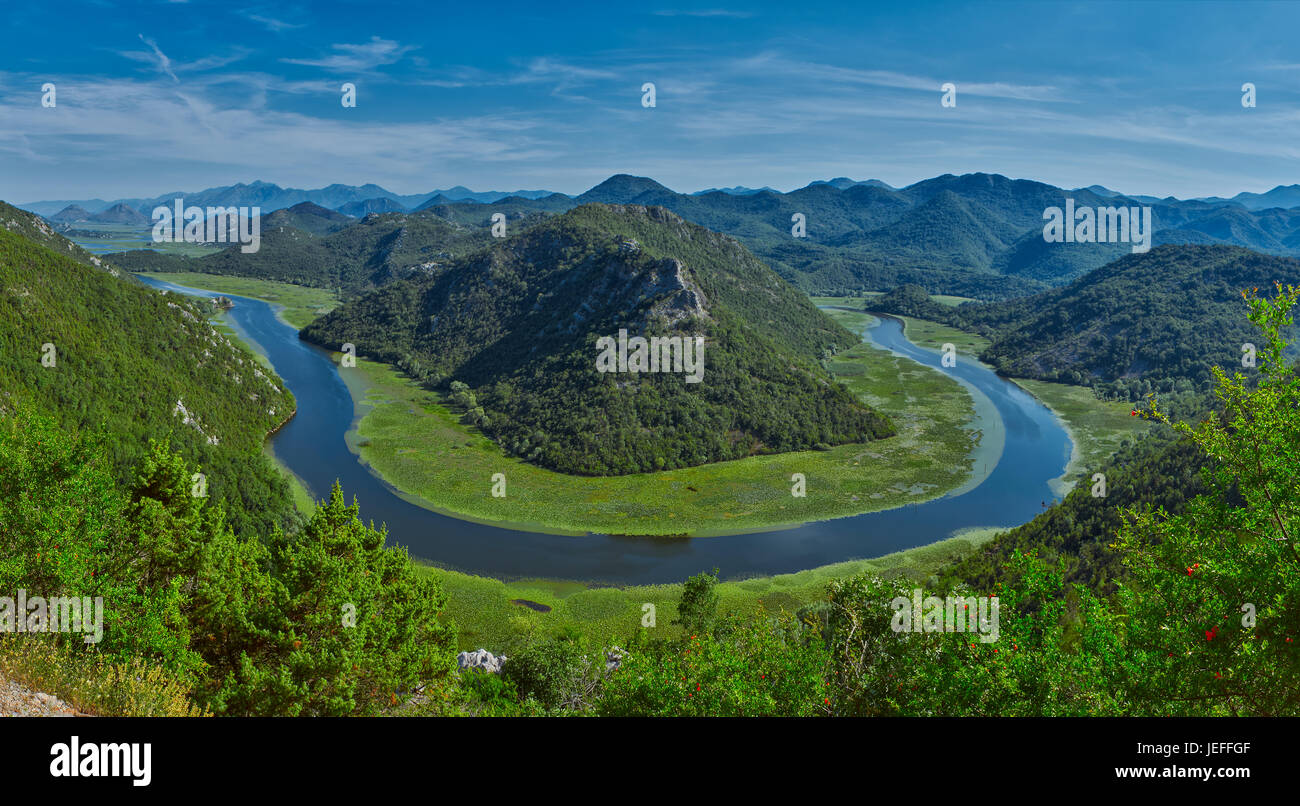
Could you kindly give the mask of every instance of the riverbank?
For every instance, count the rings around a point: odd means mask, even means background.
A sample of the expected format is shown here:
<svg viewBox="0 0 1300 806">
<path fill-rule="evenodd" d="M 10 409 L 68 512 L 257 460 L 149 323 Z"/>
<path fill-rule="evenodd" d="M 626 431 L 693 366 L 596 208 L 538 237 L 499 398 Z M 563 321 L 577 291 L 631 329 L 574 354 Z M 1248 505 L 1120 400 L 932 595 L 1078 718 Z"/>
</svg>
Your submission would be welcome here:
<svg viewBox="0 0 1300 806">
<path fill-rule="evenodd" d="M 1127 442 L 1135 440 L 1155 425 L 1152 421 L 1130 415 L 1134 405 L 1127 402 L 1097 400 L 1090 388 L 1051 382 L 1014 378 L 1013 382 L 1041 401 L 1057 415 L 1070 435 L 1074 448 L 1063 476 L 1051 482 L 1054 493 L 1063 497 L 1079 483 L 1091 485 L 1091 477 Z"/>
<path fill-rule="evenodd" d="M 277 318 L 296 330 L 303 328 L 316 318 L 332 310 L 340 303 L 337 296 L 330 290 L 273 281 L 235 276 L 191 273 L 138 272 L 138 274 L 183 286 L 263 300 L 275 306 Z"/>
</svg>

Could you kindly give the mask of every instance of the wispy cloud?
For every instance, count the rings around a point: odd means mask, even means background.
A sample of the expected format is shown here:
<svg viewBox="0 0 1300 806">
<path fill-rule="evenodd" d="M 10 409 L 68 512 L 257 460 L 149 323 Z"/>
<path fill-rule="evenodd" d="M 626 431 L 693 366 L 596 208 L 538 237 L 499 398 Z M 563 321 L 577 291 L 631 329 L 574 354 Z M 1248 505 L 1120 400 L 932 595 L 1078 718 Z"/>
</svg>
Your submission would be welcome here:
<svg viewBox="0 0 1300 806">
<path fill-rule="evenodd" d="M 279 33 L 284 31 L 298 29 L 305 27 L 305 23 L 291 23 L 262 14 L 250 11 L 240 12 L 245 18 L 263 25 L 266 29 L 275 33 Z"/>
<path fill-rule="evenodd" d="M 141 54 L 137 52 L 125 52 L 121 55 L 143 61 L 154 61 L 158 69 L 170 77 L 175 83 L 179 83 L 179 79 L 172 69 L 170 60 L 161 50 L 154 40 L 146 37 L 142 34 L 138 34 L 139 39 L 152 50 L 152 60 L 148 54 Z M 145 58 L 136 58 L 141 56 Z"/>
<path fill-rule="evenodd" d="M 382 66 L 391 65 L 399 61 L 404 54 L 416 49 L 416 46 L 404 46 L 395 41 L 373 36 L 369 42 L 360 44 L 332 44 L 334 54 L 314 59 L 301 59 L 284 58 L 280 60 L 285 63 L 322 68 L 330 71 L 358 73 L 368 72 Z"/>
<path fill-rule="evenodd" d="M 788 78 L 798 78 L 809 82 L 855 84 L 938 93 L 943 83 L 952 82 L 957 85 L 959 94 L 987 97 L 1037 101 L 1066 101 L 1059 88 L 1050 85 L 1020 84 L 968 80 L 960 75 L 940 77 L 914 75 L 884 70 L 867 70 L 786 58 L 776 53 L 766 52 L 738 61 L 736 67 L 770 74 L 774 72 Z"/>
<path fill-rule="evenodd" d="M 492 115 L 447 116 L 406 123 L 319 118 L 295 112 L 247 108 L 224 103 L 208 95 L 209 84 L 198 80 L 181 92 L 166 83 L 81 78 L 60 86 L 58 112 L 34 106 L 18 94 L 0 95 L 0 152 L 39 162 L 51 159 L 91 174 L 96 163 L 156 165 L 164 178 L 166 165 L 207 165 L 215 185 L 253 175 L 309 183 L 323 165 L 334 166 L 330 175 L 346 175 L 357 182 L 374 181 L 395 187 L 411 187 L 412 172 L 454 174 L 446 166 L 470 164 L 528 165 L 553 159 L 563 150 L 537 122 L 524 116 Z M 0 74 L 0 85 L 8 86 L 15 74 Z M 159 184 L 170 186 L 174 180 L 161 178 Z M 425 188 L 422 181 L 411 192 Z M 160 164 L 159 155 L 171 155 Z"/>
</svg>

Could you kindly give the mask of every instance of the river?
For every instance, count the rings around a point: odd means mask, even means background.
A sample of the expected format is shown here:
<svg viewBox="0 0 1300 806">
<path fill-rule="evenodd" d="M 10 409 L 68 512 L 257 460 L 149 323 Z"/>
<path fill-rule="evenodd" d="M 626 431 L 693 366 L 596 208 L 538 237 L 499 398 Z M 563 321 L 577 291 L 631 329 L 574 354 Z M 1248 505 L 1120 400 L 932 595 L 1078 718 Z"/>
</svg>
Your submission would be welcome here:
<svg viewBox="0 0 1300 806">
<path fill-rule="evenodd" d="M 625 585 L 673 582 L 716 567 L 725 579 L 786 573 L 853 559 L 874 557 L 939 541 L 966 527 L 1018 525 L 1031 519 L 1056 498 L 1048 482 L 1062 475 L 1073 444 L 1056 416 L 1029 393 L 966 356 L 959 357 L 956 367 L 942 368 L 939 354 L 908 342 L 898 319 L 884 318 L 862 332 L 864 340 L 950 374 L 974 391 L 985 420 L 985 435 L 1001 436 L 1001 451 L 977 451 L 977 464 L 997 462 L 977 473 L 976 480 L 943 497 L 895 509 L 762 532 L 695 538 L 590 534 L 570 536 L 524 531 L 463 520 L 422 507 L 375 475 L 347 446 L 345 434 L 355 426 L 354 402 L 328 352 L 298 339 L 296 331 L 278 318 L 271 303 L 224 293 L 237 304 L 226 315 L 241 335 L 264 353 L 297 399 L 298 414 L 272 438 L 273 452 L 321 499 L 338 478 L 349 502 L 356 496 L 364 520 L 386 524 L 390 543 L 405 545 L 413 556 L 449 568 L 498 578 L 556 578 Z M 217 294 L 140 276 L 149 285 L 206 298 Z"/>
</svg>

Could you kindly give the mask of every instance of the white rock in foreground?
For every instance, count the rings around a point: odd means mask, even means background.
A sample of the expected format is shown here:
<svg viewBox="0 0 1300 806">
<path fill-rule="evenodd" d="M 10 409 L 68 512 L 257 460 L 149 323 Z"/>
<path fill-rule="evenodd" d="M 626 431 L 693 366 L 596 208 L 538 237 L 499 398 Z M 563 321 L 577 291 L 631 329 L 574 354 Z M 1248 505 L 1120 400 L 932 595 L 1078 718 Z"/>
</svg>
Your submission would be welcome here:
<svg viewBox="0 0 1300 806">
<path fill-rule="evenodd" d="M 507 661 L 507 656 L 495 656 L 485 649 L 481 648 L 472 652 L 460 652 L 457 657 L 458 669 L 478 669 L 495 674 L 500 672 L 502 665 Z"/>
</svg>

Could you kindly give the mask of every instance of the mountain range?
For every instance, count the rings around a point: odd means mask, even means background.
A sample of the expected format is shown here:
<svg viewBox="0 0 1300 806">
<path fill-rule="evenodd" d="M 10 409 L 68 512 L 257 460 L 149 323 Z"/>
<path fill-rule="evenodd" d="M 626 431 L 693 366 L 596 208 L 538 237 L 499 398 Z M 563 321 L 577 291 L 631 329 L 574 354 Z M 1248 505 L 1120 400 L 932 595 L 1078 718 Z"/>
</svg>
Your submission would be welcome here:
<svg viewBox="0 0 1300 806">
<path fill-rule="evenodd" d="M 317 212 L 308 217 L 318 229 L 346 231 L 378 214 L 402 248 L 393 251 L 380 239 L 366 238 L 378 252 L 343 251 L 316 271 L 295 258 L 281 264 L 251 256 L 200 260 L 223 264 L 222 273 L 246 273 L 294 281 L 357 288 L 375 284 L 372 276 L 395 276 L 428 263 L 425 254 L 452 254 L 445 239 L 426 224 L 406 226 L 434 216 L 466 232 L 487 233 L 496 213 L 504 214 L 512 230 L 589 203 L 666 207 L 686 220 L 735 237 L 788 281 L 810 293 L 845 293 L 917 284 L 930 291 L 989 300 L 1014 298 L 1060 286 L 1133 250 L 1129 243 L 1049 243 L 1043 238 L 1044 211 L 1073 199 L 1077 208 L 1151 207 L 1154 246 L 1166 243 L 1234 245 L 1281 256 L 1300 255 L 1300 208 L 1251 210 L 1234 201 L 1181 200 L 1125 196 L 1099 185 L 1069 190 L 1038 182 L 979 173 L 957 176 L 946 174 L 896 190 L 877 180 L 861 182 L 842 178 L 816 182 L 794 191 L 678 193 L 649 178 L 617 174 L 576 197 L 555 193 L 539 198 L 511 196 L 487 204 L 450 198 L 440 193 L 424 200 L 413 213 L 394 210 L 399 203 L 374 195 L 342 206 L 363 219 L 359 222 L 323 221 Z M 806 237 L 795 237 L 792 227 L 802 219 Z M 139 258 L 127 258 L 130 268 L 141 268 Z M 333 209 L 313 202 L 311 210 Z M 387 270 L 375 275 L 373 269 L 382 264 Z M 417 242 L 424 232 L 434 240 Z"/>
<path fill-rule="evenodd" d="M 154 207 L 172 204 L 176 198 L 184 198 L 187 204 L 203 206 L 259 206 L 264 214 L 305 202 L 310 202 L 331 209 L 337 209 L 345 205 L 384 199 L 399 205 L 401 209 L 413 209 L 437 195 L 451 200 L 490 203 L 508 197 L 541 198 L 551 194 L 548 190 L 529 190 L 476 192 L 459 185 L 445 190 L 435 190 L 425 194 L 400 195 L 374 184 L 355 186 L 336 184 L 313 190 L 283 188 L 273 183 L 256 181 L 212 188 L 192 193 L 176 191 L 149 198 L 124 198 L 108 201 L 97 199 L 39 201 L 14 205 L 54 220 L 64 213 L 89 216 L 120 206 L 129 207 L 147 219 Z"/>
</svg>

